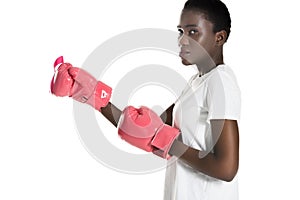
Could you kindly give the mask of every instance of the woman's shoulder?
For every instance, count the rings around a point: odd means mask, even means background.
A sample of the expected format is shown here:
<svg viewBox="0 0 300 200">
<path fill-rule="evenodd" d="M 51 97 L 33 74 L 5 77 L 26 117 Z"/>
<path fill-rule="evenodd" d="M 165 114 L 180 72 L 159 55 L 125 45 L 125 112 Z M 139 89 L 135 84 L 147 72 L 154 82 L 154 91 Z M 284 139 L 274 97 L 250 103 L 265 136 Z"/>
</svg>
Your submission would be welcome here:
<svg viewBox="0 0 300 200">
<path fill-rule="evenodd" d="M 213 70 L 208 78 L 207 82 L 209 86 L 220 85 L 233 87 L 237 89 L 238 89 L 238 85 L 236 77 L 233 71 L 230 66 L 224 64 L 218 66 Z"/>
<path fill-rule="evenodd" d="M 218 66 L 213 70 L 212 69 L 210 76 L 208 78 L 212 81 L 220 80 L 224 79 L 224 80 L 228 79 L 231 80 L 236 81 L 236 77 L 231 67 L 227 65 L 223 64 Z"/>
</svg>

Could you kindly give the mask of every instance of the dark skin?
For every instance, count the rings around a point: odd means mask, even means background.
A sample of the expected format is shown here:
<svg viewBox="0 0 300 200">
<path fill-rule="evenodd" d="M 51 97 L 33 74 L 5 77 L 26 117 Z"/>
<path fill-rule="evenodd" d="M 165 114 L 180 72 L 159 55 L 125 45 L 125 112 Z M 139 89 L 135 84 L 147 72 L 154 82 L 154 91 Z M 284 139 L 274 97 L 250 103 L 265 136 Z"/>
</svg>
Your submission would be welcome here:
<svg viewBox="0 0 300 200">
<path fill-rule="evenodd" d="M 235 176 L 238 170 L 239 158 L 239 135 L 238 124 L 236 120 L 222 119 L 213 119 L 211 123 L 213 140 L 215 144 L 213 148 L 206 152 L 192 148 L 177 140 L 173 143 L 169 153 L 170 154 L 177 157 L 182 161 L 194 169 L 215 178 L 226 181 L 231 181 Z M 181 48 L 180 56 L 184 65 L 189 65 L 196 64 L 200 74 L 206 73 L 220 64 L 223 64 L 223 46 L 227 39 L 227 35 L 225 31 L 221 31 L 216 33 L 213 32 L 213 24 L 206 19 L 205 15 L 197 11 L 186 10 L 182 12 L 178 29 L 180 34 L 179 41 L 178 41 Z M 122 112 L 110 102 L 107 106 L 101 109 L 101 113 L 116 127 Z M 172 115 L 174 104 L 172 104 L 161 116 L 167 125 L 172 125 Z"/>
</svg>

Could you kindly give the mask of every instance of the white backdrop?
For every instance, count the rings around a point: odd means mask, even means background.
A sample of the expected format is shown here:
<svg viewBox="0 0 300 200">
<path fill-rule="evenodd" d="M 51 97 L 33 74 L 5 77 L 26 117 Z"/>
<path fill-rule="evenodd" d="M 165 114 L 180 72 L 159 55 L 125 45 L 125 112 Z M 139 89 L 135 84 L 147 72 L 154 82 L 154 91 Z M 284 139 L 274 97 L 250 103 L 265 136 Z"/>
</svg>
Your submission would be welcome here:
<svg viewBox="0 0 300 200">
<path fill-rule="evenodd" d="M 76 131 L 73 116 L 72 99 L 55 97 L 49 94 L 49 85 L 53 72 L 52 63 L 57 56 L 62 55 L 75 65 L 80 66 L 91 52 L 103 42 L 123 32 L 141 28 L 161 28 L 176 31 L 180 11 L 185 1 L 161 0 L 144 1 L 138 0 L 93 1 L 89 0 L 83 1 L 21 1 L 13 0 L 0 2 L 0 51 L 1 60 L 0 87 L 1 94 L 0 115 L 1 119 L 0 134 L 0 199 L 111 199 L 163 199 L 164 170 L 152 174 L 137 175 L 120 173 L 105 166 L 95 160 L 84 148 Z M 299 63 L 297 63 L 299 43 L 298 35 L 299 29 L 298 23 L 299 13 L 296 1 L 288 0 L 283 2 L 267 0 L 263 1 L 224 0 L 230 10 L 232 17 L 232 33 L 225 48 L 225 62 L 233 68 L 237 76 L 242 92 L 242 117 L 240 125 L 241 144 L 239 177 L 240 199 L 299 199 L 297 181 L 300 177 L 298 159 L 298 115 L 300 111 L 298 89 L 300 82 L 298 76 Z M 109 132 L 116 136 L 116 130 L 100 116 L 99 123 Z"/>
</svg>

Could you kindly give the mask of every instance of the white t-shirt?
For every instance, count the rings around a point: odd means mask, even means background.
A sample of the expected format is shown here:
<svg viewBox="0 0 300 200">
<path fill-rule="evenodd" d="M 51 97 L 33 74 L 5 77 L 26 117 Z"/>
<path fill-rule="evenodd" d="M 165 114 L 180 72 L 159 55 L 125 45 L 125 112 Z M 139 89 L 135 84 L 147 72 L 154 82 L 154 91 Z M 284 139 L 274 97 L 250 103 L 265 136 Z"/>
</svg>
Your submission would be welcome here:
<svg viewBox="0 0 300 200">
<path fill-rule="evenodd" d="M 200 77 L 199 74 L 194 75 L 190 80 L 175 104 L 173 111 L 173 126 L 181 130 L 181 138 L 182 142 L 189 146 L 202 151 L 213 151 L 214 142 L 212 141 L 210 119 L 226 119 L 239 120 L 241 103 L 240 92 L 235 76 L 231 69 L 225 65 L 219 65 L 208 73 Z M 230 182 L 226 182 L 206 175 L 193 169 L 174 157 L 169 160 L 166 172 L 165 187 L 165 192 L 164 199 L 167 200 L 230 200 L 238 200 L 238 193 L 237 176 Z"/>
</svg>

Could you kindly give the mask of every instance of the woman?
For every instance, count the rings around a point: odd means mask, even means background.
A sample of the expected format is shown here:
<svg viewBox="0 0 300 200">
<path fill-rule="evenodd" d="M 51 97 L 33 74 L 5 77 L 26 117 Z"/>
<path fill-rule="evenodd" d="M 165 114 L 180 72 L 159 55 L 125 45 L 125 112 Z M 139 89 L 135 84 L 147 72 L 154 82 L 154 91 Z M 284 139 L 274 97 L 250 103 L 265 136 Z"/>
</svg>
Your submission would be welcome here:
<svg viewBox="0 0 300 200">
<path fill-rule="evenodd" d="M 158 147 L 162 141 L 168 140 L 168 148 L 163 148 L 164 158 L 166 154 L 173 156 L 166 170 L 165 189 L 165 199 L 192 200 L 200 199 L 213 200 L 219 199 L 226 200 L 238 200 L 238 192 L 236 176 L 239 162 L 239 139 L 238 122 L 240 115 L 240 91 L 232 70 L 224 64 L 223 55 L 223 46 L 229 37 L 231 24 L 230 15 L 226 6 L 220 0 L 187 0 L 182 11 L 178 27 L 179 35 L 180 56 L 184 65 L 197 65 L 198 73 L 193 76 L 179 98 L 162 114 L 167 117 L 165 123 L 174 127 L 163 126 L 170 130 L 158 135 L 161 129 L 157 127 L 154 134 L 150 133 L 150 140 L 138 138 L 141 132 L 145 133 L 145 129 L 136 129 L 136 125 L 131 122 L 124 127 L 124 119 L 130 119 L 132 113 L 125 115 L 128 110 L 123 111 L 123 117 L 120 124 L 119 120 L 122 112 L 112 104 L 108 103 L 111 92 L 110 88 L 87 73 L 68 64 L 63 64 L 59 67 L 57 76 L 52 80 L 51 91 L 58 96 L 70 96 L 78 101 L 87 103 L 99 110 L 112 123 L 119 128 L 119 135 L 128 142 L 147 151 L 152 151 L 157 154 Z M 149 113 L 137 109 L 131 108 L 139 118 L 145 120 L 143 113 Z M 159 126 L 160 121 L 154 112 L 149 111 Z M 135 132 L 127 135 L 126 131 Z M 172 132 L 172 137 L 167 137 Z M 161 139 L 156 144 L 157 138 Z M 140 125 L 145 123 L 140 121 Z"/>
<path fill-rule="evenodd" d="M 237 181 L 235 177 L 238 170 L 239 158 L 239 139 L 238 122 L 240 115 L 240 91 L 234 75 L 232 71 L 228 66 L 224 64 L 223 55 L 223 46 L 227 40 L 230 33 L 231 22 L 230 15 L 226 6 L 220 0 L 188 0 L 185 4 L 181 14 L 180 21 L 178 28 L 179 34 L 180 56 L 184 65 L 196 65 L 199 72 L 191 78 L 186 88 L 176 102 L 168 108 L 164 114 L 167 116 L 166 123 L 172 125 L 180 130 L 181 134 L 178 139 L 174 141 L 169 153 L 179 159 L 174 162 L 172 158 L 166 171 L 165 190 L 165 195 L 164 200 L 175 199 L 181 200 L 186 199 L 233 200 L 238 199 L 238 192 Z M 117 126 L 117 123 L 112 116 L 120 116 L 121 112 L 112 105 L 110 103 L 107 107 L 102 109 L 102 113 L 113 123 Z"/>
</svg>

